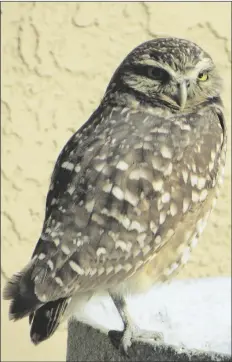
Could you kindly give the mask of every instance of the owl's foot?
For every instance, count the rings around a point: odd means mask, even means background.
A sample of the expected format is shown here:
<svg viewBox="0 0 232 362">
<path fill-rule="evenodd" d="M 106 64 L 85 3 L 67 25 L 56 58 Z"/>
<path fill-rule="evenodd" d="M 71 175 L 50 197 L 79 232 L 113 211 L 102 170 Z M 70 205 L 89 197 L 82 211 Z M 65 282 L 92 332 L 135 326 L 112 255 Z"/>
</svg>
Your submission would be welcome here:
<svg viewBox="0 0 232 362">
<path fill-rule="evenodd" d="M 158 333 L 150 331 L 140 329 L 135 325 L 128 312 L 126 303 L 125 298 L 121 295 L 114 292 L 110 292 L 111 297 L 122 319 L 124 326 L 123 332 L 113 331 L 109 331 L 109 336 L 114 346 L 118 347 L 127 355 L 128 348 L 130 348 L 133 342 L 146 342 L 149 340 L 155 341 L 157 343 L 163 343 L 163 337 L 162 333 Z"/>
<path fill-rule="evenodd" d="M 139 328 L 135 326 L 127 325 L 124 330 L 123 332 L 113 331 L 109 331 L 109 335 L 113 344 L 121 350 L 124 354 L 128 355 L 128 350 L 134 342 L 146 343 L 150 340 L 158 344 L 163 342 L 164 341 L 163 334 L 158 332 L 154 332 L 140 329 Z"/>
</svg>

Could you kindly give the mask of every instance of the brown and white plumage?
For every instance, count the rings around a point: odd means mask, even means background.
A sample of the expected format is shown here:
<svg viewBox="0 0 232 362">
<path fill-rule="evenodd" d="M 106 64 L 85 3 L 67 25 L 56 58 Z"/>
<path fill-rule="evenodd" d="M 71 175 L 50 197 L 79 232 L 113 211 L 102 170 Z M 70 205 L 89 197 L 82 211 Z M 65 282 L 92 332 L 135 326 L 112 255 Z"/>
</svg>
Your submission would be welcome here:
<svg viewBox="0 0 232 362">
<path fill-rule="evenodd" d="M 222 181 L 226 147 L 226 131 L 220 96 L 221 82 L 210 56 L 195 44 L 181 39 L 168 38 L 153 40 L 143 44 L 131 52 L 116 71 L 98 108 L 84 125 L 74 134 L 59 156 L 53 174 L 46 204 L 46 213 L 42 232 L 30 262 L 26 268 L 9 282 L 5 290 L 5 299 L 11 299 L 10 316 L 15 320 L 30 314 L 32 325 L 31 334 L 34 344 L 47 338 L 53 333 L 68 310 L 71 301 L 89 297 L 96 291 L 109 291 L 125 323 L 125 333 L 131 325 L 131 320 L 123 318 L 123 297 L 125 293 L 141 292 L 157 281 L 169 280 L 186 261 L 204 227 L 218 194 L 218 187 Z M 123 340 L 125 349 L 129 344 L 128 340 Z M 200 79 L 201 74 L 208 76 L 206 80 Z"/>
</svg>

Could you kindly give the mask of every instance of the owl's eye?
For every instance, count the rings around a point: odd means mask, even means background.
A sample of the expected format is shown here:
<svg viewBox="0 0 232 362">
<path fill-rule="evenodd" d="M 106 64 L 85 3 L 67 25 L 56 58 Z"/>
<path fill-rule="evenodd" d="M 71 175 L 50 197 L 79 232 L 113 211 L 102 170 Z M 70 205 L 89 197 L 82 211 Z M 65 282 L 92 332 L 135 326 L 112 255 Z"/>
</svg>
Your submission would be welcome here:
<svg viewBox="0 0 232 362">
<path fill-rule="evenodd" d="M 203 82 L 208 80 L 208 76 L 209 77 L 207 72 L 200 72 L 198 75 L 198 79 L 199 81 L 203 81 Z"/>
<path fill-rule="evenodd" d="M 169 78 L 169 74 L 164 70 L 160 68 L 156 67 L 149 67 L 148 70 L 148 76 L 153 79 L 158 80 L 167 81 Z"/>
</svg>

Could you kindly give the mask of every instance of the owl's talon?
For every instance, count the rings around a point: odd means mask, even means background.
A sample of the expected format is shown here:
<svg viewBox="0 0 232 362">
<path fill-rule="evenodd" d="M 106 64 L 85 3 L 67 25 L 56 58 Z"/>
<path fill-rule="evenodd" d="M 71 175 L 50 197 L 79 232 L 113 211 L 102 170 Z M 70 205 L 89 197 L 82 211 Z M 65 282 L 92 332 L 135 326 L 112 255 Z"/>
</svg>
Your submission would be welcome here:
<svg viewBox="0 0 232 362">
<path fill-rule="evenodd" d="M 128 357 L 128 350 L 132 345 L 135 342 L 141 342 L 145 343 L 149 341 L 147 340 L 152 340 L 152 341 L 157 343 L 158 344 L 162 343 L 164 340 L 163 334 L 162 333 L 144 330 L 134 327 L 129 326 L 123 331 L 125 332 L 121 332 L 117 333 L 116 331 L 111 331 L 111 340 L 114 345 L 115 346 L 124 354 Z M 120 342 L 115 343 L 117 338 L 118 341 L 119 335 L 121 335 L 122 336 Z"/>
</svg>

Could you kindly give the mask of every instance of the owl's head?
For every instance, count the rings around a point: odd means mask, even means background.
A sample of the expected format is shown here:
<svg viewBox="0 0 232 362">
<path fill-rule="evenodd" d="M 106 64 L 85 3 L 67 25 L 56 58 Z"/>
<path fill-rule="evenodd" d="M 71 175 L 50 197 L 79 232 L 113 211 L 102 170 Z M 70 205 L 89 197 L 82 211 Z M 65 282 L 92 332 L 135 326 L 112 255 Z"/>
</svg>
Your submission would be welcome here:
<svg viewBox="0 0 232 362">
<path fill-rule="evenodd" d="M 210 56 L 202 49 L 194 43 L 183 39 L 175 38 L 159 38 L 144 43 L 133 50 L 125 59 L 116 71 L 108 87 L 107 92 L 113 92 L 117 91 L 132 94 L 141 101 L 146 102 L 158 102 L 172 108 L 179 110 L 187 109 L 211 99 L 220 95 L 221 87 L 221 79 Z"/>
</svg>

